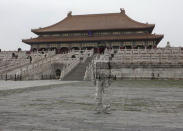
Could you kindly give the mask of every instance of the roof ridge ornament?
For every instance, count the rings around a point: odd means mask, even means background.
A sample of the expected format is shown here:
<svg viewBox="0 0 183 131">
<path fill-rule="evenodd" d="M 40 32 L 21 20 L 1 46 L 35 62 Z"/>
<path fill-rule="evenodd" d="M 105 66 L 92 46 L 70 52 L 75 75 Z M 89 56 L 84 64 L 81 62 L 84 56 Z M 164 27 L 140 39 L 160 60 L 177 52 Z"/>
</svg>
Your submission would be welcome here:
<svg viewBox="0 0 183 131">
<path fill-rule="evenodd" d="M 124 8 L 120 8 L 120 13 L 125 14 L 125 9 Z"/>
<path fill-rule="evenodd" d="M 167 43 L 166 48 L 170 48 L 171 46 L 169 41 L 167 41 Z"/>
<path fill-rule="evenodd" d="M 68 18 L 70 16 L 72 16 L 72 11 L 69 11 L 67 14 Z"/>
</svg>

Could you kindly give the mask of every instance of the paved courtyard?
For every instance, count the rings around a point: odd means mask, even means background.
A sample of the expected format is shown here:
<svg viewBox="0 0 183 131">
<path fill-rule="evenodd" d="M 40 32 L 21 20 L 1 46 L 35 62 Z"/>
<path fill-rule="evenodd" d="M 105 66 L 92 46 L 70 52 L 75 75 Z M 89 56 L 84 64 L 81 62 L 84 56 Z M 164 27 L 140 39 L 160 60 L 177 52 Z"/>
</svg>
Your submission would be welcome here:
<svg viewBox="0 0 183 131">
<path fill-rule="evenodd" d="M 10 88 L 0 90 L 0 131 L 183 131 L 183 81 L 133 81 L 125 80 L 123 81 L 117 81 L 112 84 L 111 91 L 112 91 L 111 96 L 112 109 L 111 114 L 95 114 L 95 101 L 94 97 L 95 92 L 95 88 L 91 82 L 58 83 L 61 81 L 55 81 L 50 84 L 46 84 L 35 87 L 23 88 L 21 82 L 16 82 L 15 84 L 16 88 L 20 84 L 22 88 L 18 88 L 14 89 Z M 12 86 L 8 80 L 4 85 Z M 38 85 L 46 81 L 37 81 Z"/>
</svg>

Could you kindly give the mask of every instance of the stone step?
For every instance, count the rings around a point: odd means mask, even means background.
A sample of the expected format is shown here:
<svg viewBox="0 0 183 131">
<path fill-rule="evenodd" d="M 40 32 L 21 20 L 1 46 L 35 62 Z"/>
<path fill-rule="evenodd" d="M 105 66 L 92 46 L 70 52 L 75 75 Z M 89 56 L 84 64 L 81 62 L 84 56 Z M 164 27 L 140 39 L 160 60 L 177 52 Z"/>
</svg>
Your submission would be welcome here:
<svg viewBox="0 0 183 131">
<path fill-rule="evenodd" d="M 66 80 L 71 81 L 83 81 L 84 80 L 84 76 L 85 74 L 86 68 L 91 60 L 92 58 L 93 57 L 88 57 L 90 58 L 86 58 L 88 59 L 84 62 L 86 63 L 81 63 L 77 65 L 79 66 L 77 66 L 67 75 L 62 79 L 66 81 L 68 81 Z"/>
</svg>

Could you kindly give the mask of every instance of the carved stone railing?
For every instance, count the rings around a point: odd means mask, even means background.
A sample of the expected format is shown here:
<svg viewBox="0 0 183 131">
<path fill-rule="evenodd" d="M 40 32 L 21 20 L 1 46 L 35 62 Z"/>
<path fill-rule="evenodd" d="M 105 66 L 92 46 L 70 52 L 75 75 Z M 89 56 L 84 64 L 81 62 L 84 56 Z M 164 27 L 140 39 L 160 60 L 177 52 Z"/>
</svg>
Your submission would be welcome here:
<svg viewBox="0 0 183 131">
<path fill-rule="evenodd" d="M 45 52 L 41 51 L 42 52 L 38 51 L 37 52 L 33 52 L 29 55 L 32 57 L 32 62 L 35 62 L 41 59 L 43 59 L 47 57 L 51 57 L 56 55 L 56 52 L 54 51 L 43 51 Z"/>
<path fill-rule="evenodd" d="M 93 49 L 91 50 L 72 50 L 70 53 L 71 57 L 72 55 L 76 55 L 78 59 L 79 58 L 81 58 L 83 59 L 79 62 L 84 63 L 86 62 L 84 61 L 86 61 L 88 57 L 92 56 L 94 54 L 94 50 Z"/>
<path fill-rule="evenodd" d="M 92 58 L 91 62 L 89 64 L 86 68 L 85 75 L 84 76 L 84 80 L 93 80 L 94 78 L 94 72 L 95 68 L 94 67 L 94 63 L 95 61 L 100 59 L 100 55 L 93 55 Z"/>
<path fill-rule="evenodd" d="M 122 49 L 118 50 L 118 51 L 114 56 L 112 60 L 114 62 L 131 63 L 171 63 L 169 64 L 173 63 L 176 64 L 174 63 L 180 64 L 178 63 L 183 63 L 183 49 L 178 47 L 176 48 L 166 48 L 148 49 Z"/>
<path fill-rule="evenodd" d="M 57 62 L 58 64 L 58 61 L 56 59 L 50 58 L 49 59 L 47 58 L 40 61 L 36 62 L 35 62 L 31 64 L 27 64 L 27 65 L 20 68 L 14 70 L 3 75 L 6 76 L 4 75 L 11 76 L 16 76 L 14 75 L 19 76 L 21 76 L 21 81 L 22 79 L 24 80 L 26 79 L 27 81 L 27 77 L 29 80 L 28 76 L 30 76 L 34 74 L 38 73 L 42 70 L 40 69 L 45 69 L 49 68 L 49 67 L 52 63 Z M 14 78 L 15 77 L 11 78 L 14 79 Z M 2 76 L 1 78 L 3 78 Z M 5 80 L 5 77 L 4 78 Z"/>
<path fill-rule="evenodd" d="M 86 71 L 84 76 L 84 80 L 92 80 L 93 78 L 93 74 L 94 68 L 92 63 L 91 63 L 86 67 Z"/>
<path fill-rule="evenodd" d="M 13 71 L 15 72 L 10 72 L 13 74 L 14 73 L 18 75 L 22 75 L 20 76 L 25 77 L 31 74 L 33 74 L 39 72 L 41 68 L 45 68 L 49 66 L 53 63 L 55 62 L 59 62 L 58 58 L 59 59 L 63 57 L 65 57 L 65 53 L 64 55 L 59 55 L 61 54 L 53 56 L 52 56 L 44 58 L 38 61 L 34 62 L 31 64 L 29 64 L 23 67 L 18 69 L 18 70 Z"/>
<path fill-rule="evenodd" d="M 0 67 L 0 74 L 3 74 L 7 72 L 21 67 L 29 64 L 29 60 L 25 59 L 20 59 L 16 60 L 10 60 L 12 61 L 8 63 L 3 65 L 3 66 Z"/>
<path fill-rule="evenodd" d="M 66 65 L 68 65 L 66 69 L 64 69 L 63 73 L 62 71 L 62 75 L 65 74 L 65 75 L 75 67 L 80 62 L 78 57 L 77 61 L 76 58 L 71 58 L 67 57 L 70 56 L 70 53 L 66 53 L 68 54 L 58 54 L 54 56 L 44 58 L 39 61 L 36 61 L 31 64 L 30 64 L 19 69 L 14 72 L 14 74 L 21 75 L 23 77 L 25 77 L 29 75 L 34 74 L 40 71 L 41 68 L 45 68 L 44 69 L 48 67 L 53 63 L 55 62 L 58 63 L 62 63 Z"/>
<path fill-rule="evenodd" d="M 1 52 L 2 57 L 4 54 L 5 56 L 8 55 L 10 56 L 8 57 L 2 61 L 0 62 L 3 63 L 7 61 L 11 61 L 7 64 L 6 63 L 6 67 L 1 66 L 0 69 L 0 74 L 11 74 L 12 71 L 15 74 L 21 74 L 20 71 L 16 71 L 18 70 L 22 70 L 22 68 L 24 68 L 28 66 L 28 70 L 32 64 L 30 64 L 30 59 L 27 58 L 28 56 L 36 54 L 37 53 L 26 54 L 26 51 L 19 51 L 21 52 L 13 51 L 4 51 L 6 52 Z M 38 58 L 40 59 L 36 59 L 32 61 L 33 63 L 33 64 L 46 59 L 48 58 L 48 59 L 52 57 L 54 58 L 55 54 L 55 52 L 51 51 L 47 52 L 45 52 L 45 55 L 47 56 L 41 55 L 43 56 Z M 11 58 L 12 53 L 14 53 L 19 56 L 17 57 L 19 58 L 15 59 Z"/>
</svg>

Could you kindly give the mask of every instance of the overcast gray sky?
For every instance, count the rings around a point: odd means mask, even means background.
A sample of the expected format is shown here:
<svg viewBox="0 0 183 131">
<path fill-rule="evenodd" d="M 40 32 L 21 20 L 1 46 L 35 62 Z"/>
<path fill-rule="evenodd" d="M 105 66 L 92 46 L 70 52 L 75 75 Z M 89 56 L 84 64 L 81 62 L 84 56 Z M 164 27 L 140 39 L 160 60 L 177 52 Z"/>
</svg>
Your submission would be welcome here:
<svg viewBox="0 0 183 131">
<path fill-rule="evenodd" d="M 127 15 L 131 17 L 131 18 L 140 22 L 156 24 L 156 26 L 153 33 L 164 34 L 164 38 L 158 46 L 165 46 L 167 41 L 171 41 L 170 42 L 172 46 L 183 46 L 183 0 L 0 0 L 0 49 L 5 50 L 16 50 L 20 47 L 27 50 L 31 47 L 21 42 L 21 38 L 22 39 L 28 38 L 37 36 L 30 31 L 35 28 L 44 27 L 53 24 L 61 20 L 66 17 L 68 11 L 72 11 L 74 15 L 81 14 L 108 13 L 119 12 L 121 8 L 125 8 Z"/>
</svg>

